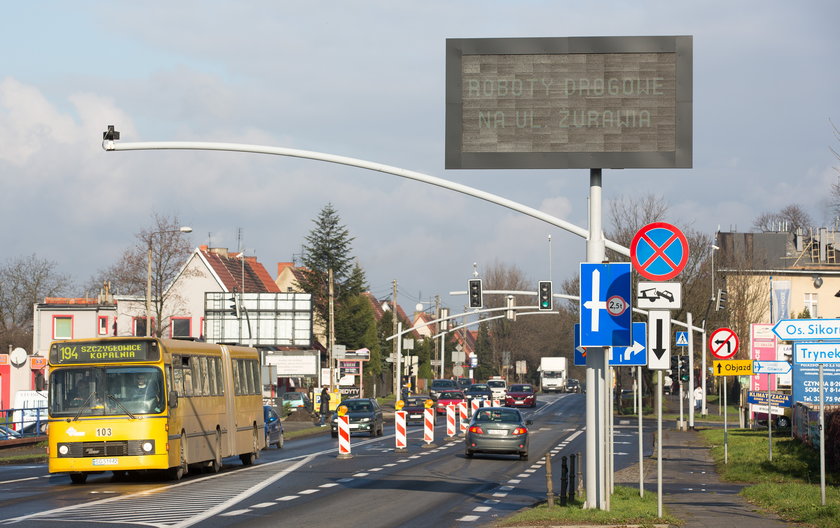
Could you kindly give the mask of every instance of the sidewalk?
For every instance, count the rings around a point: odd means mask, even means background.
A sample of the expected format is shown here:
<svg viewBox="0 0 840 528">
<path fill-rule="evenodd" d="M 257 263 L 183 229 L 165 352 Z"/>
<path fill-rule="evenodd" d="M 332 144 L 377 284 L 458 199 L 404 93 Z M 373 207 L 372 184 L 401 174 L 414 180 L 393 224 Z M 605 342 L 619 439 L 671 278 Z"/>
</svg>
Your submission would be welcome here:
<svg viewBox="0 0 840 528">
<path fill-rule="evenodd" d="M 720 482 L 708 449 L 697 431 L 675 431 L 673 422 L 663 426 L 662 450 L 663 464 L 663 504 L 671 514 L 685 521 L 684 528 L 734 527 L 741 528 L 777 528 L 791 525 L 771 514 L 761 513 L 738 494 L 745 485 Z M 649 467 L 646 462 L 645 490 L 656 494 L 656 461 L 654 456 Z"/>
</svg>

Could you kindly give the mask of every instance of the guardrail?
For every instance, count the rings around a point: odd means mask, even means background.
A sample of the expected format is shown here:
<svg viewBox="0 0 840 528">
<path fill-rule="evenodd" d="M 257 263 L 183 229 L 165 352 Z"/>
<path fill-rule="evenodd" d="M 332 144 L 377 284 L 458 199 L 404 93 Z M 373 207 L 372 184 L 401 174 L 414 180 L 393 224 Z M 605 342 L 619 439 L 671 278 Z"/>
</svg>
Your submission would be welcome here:
<svg viewBox="0 0 840 528">
<path fill-rule="evenodd" d="M 25 408 L 20 408 L 0 409 L 0 441 L 21 438 L 42 436 L 46 434 L 47 418 L 47 409 L 42 407 L 29 407 Z"/>
</svg>

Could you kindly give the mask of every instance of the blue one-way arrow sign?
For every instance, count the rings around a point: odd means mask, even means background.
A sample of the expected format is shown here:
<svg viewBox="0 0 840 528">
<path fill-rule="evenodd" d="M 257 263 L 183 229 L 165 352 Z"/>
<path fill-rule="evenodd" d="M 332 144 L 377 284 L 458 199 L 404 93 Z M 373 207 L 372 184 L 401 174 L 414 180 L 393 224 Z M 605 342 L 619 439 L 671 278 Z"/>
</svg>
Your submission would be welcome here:
<svg viewBox="0 0 840 528">
<path fill-rule="evenodd" d="M 643 366 L 647 365 L 647 324 L 643 322 L 632 322 L 634 345 L 627 347 L 613 347 L 609 363 L 612 366 Z"/>
<path fill-rule="evenodd" d="M 611 263 L 607 264 L 581 263 L 580 282 L 581 291 L 580 300 L 580 345 L 584 347 L 613 346 L 632 346 L 631 268 L 630 263 Z"/>
</svg>

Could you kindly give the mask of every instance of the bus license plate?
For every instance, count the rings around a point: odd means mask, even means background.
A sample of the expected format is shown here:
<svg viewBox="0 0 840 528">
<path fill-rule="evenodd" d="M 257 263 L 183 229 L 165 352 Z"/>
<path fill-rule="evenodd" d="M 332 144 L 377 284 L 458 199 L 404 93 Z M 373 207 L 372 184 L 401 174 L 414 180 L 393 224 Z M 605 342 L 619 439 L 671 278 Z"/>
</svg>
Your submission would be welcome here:
<svg viewBox="0 0 840 528">
<path fill-rule="evenodd" d="M 91 461 L 94 466 L 117 465 L 118 463 L 118 458 L 96 458 Z"/>
</svg>

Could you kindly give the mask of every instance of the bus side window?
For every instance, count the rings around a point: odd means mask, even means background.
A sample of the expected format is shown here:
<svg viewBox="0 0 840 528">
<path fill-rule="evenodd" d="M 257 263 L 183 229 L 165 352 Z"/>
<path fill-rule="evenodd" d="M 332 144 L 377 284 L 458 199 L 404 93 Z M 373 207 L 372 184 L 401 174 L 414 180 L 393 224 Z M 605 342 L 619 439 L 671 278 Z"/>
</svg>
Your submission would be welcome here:
<svg viewBox="0 0 840 528">
<path fill-rule="evenodd" d="M 261 394 L 261 390 L 262 386 L 259 364 L 259 362 L 251 360 L 250 363 L 253 377 L 254 381 L 254 390 L 253 394 L 257 395 Z"/>
<path fill-rule="evenodd" d="M 173 356 L 172 363 L 172 368 L 173 380 L 174 388 L 179 396 L 184 396 L 183 383 L 183 372 L 181 366 L 181 360 L 180 356 Z"/>
<path fill-rule="evenodd" d="M 218 395 L 216 375 L 215 362 L 216 358 L 212 357 L 207 357 L 207 371 L 209 387 L 209 393 L 212 397 Z"/>
<path fill-rule="evenodd" d="M 218 395 L 224 395 L 224 386 L 225 386 L 224 382 L 221 358 L 217 357 L 213 359 L 215 359 L 216 378 L 217 380 Z"/>
<path fill-rule="evenodd" d="M 240 373 L 240 360 L 233 360 L 232 364 L 234 377 L 234 392 L 237 396 L 243 394 L 242 389 Z"/>
<path fill-rule="evenodd" d="M 190 363 L 192 373 L 193 389 L 193 396 L 202 396 L 202 387 L 201 374 L 199 357 L 192 357 Z"/>
<path fill-rule="evenodd" d="M 199 379 L 201 380 L 201 396 L 207 396 L 211 395 L 210 386 L 210 379 L 208 365 L 208 358 L 205 356 L 201 356 L 199 359 L 200 372 L 201 374 Z"/>
<path fill-rule="evenodd" d="M 182 364 L 183 380 L 184 396 L 188 397 L 193 395 L 193 388 L 192 371 L 190 367 L 190 356 L 182 356 Z"/>
</svg>

